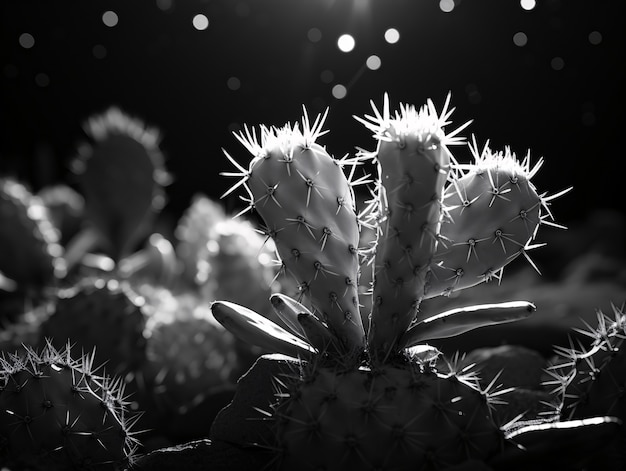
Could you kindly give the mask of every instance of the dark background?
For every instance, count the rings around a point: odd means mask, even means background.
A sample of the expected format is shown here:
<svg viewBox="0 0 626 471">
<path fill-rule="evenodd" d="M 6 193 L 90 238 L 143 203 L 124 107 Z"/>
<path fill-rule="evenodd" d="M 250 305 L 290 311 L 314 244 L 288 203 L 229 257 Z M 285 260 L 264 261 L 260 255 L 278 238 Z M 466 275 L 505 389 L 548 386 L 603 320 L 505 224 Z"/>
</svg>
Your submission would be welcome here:
<svg viewBox="0 0 626 471">
<path fill-rule="evenodd" d="M 623 0 L 538 0 L 535 8 L 526 12 L 516 0 L 457 0 L 453 12 L 444 13 L 435 0 L 99 0 L 62 1 L 2 0 L 0 7 L 0 174 L 12 174 L 35 188 L 70 179 L 69 163 L 83 137 L 82 122 L 114 104 L 160 130 L 168 168 L 176 179 L 168 189 L 170 214 L 179 214 L 197 191 L 218 198 L 233 182 L 217 175 L 231 167 L 220 149 L 225 148 L 243 163 L 248 156 L 231 134 L 243 124 L 281 124 L 299 119 L 303 103 L 314 114 L 329 106 L 328 133 L 321 142 L 337 157 L 354 152 L 356 146 L 374 149 L 370 133 L 351 117 L 369 112 L 369 99 L 380 106 L 384 92 L 389 92 L 393 108 L 401 101 L 421 105 L 429 96 L 440 108 L 448 91 L 452 91 L 455 125 L 474 119 L 467 133 L 474 132 L 482 144 L 488 138 L 496 149 L 508 144 L 520 156 L 530 149 L 533 162 L 543 155 L 546 162 L 534 181 L 540 190 L 554 193 L 573 185 L 575 190 L 552 204 L 559 223 L 579 220 L 599 208 L 624 210 L 623 148 L 624 100 L 619 96 L 624 83 L 625 22 Z M 336 39 L 345 32 L 356 38 L 356 48 L 348 54 L 337 50 Z M 380 56 L 383 67 L 373 72 L 362 65 L 371 53 Z M 191 19 L 200 12 L 210 20 L 207 30 L 195 30 Z M 401 32 L 398 44 L 388 44 L 382 35 L 391 26 Z M 345 99 L 334 99 L 330 90 L 337 82 L 349 87 Z M 120 19 L 114 27 L 105 26 L 101 15 L 109 9 Z M 529 42 L 521 48 L 513 43 L 514 33 L 525 32 Z M 21 47 L 19 38 L 24 32 L 36 40 L 32 48 Z M 319 28 L 322 38 L 314 43 L 306 36 L 311 28 Z M 224 203 L 232 210 L 243 207 L 234 195 Z M 241 87 L 233 90 L 227 85 L 230 77 L 237 77 Z M 468 151 L 464 147 L 455 153 L 460 160 L 468 160 Z M 602 42 L 592 45 L 591 32 L 600 32 Z M 562 58 L 564 68 L 555 71 L 553 58 Z"/>
</svg>

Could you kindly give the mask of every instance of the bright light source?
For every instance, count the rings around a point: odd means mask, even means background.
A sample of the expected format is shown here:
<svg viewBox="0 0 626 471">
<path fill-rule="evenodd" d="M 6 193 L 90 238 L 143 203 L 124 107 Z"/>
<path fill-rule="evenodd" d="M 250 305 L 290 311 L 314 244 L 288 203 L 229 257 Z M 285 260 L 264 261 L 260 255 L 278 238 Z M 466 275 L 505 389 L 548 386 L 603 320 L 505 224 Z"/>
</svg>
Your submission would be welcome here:
<svg viewBox="0 0 626 471">
<path fill-rule="evenodd" d="M 209 21 L 207 17 L 205 15 L 201 14 L 196 14 L 193 19 L 192 21 L 194 28 L 195 28 L 200 31 L 205 30 L 207 29 L 209 25 Z"/>
<path fill-rule="evenodd" d="M 104 24 L 108 27 L 113 27 L 117 25 L 119 20 L 118 15 L 113 11 L 108 10 L 110 11 L 105 11 L 102 16 L 102 20 Z"/>
<path fill-rule="evenodd" d="M 332 94 L 334 98 L 339 99 L 344 99 L 347 94 L 347 90 L 345 86 L 340 84 L 336 84 L 332 89 Z"/>
<path fill-rule="evenodd" d="M 19 45 L 26 49 L 29 49 L 33 47 L 35 43 L 35 39 L 34 38 L 31 34 L 27 33 L 24 33 L 19 36 Z"/>
<path fill-rule="evenodd" d="M 343 34 L 338 38 L 337 43 L 338 48 L 343 52 L 349 52 L 353 50 L 355 46 L 355 41 L 354 37 L 349 34 Z"/>
<path fill-rule="evenodd" d="M 440 0 L 439 5 L 439 6 L 442 11 L 447 13 L 452 11 L 454 9 L 455 5 L 454 0 Z"/>
<path fill-rule="evenodd" d="M 520 4 L 521 6 L 524 10 L 529 11 L 535 8 L 536 4 L 536 1 L 534 0 L 520 0 Z"/>
<path fill-rule="evenodd" d="M 381 66 L 381 60 L 378 56 L 374 55 L 372 55 L 367 58 L 366 63 L 367 68 L 371 70 L 378 70 Z"/>
<path fill-rule="evenodd" d="M 526 45 L 528 40 L 527 35 L 523 32 L 518 32 L 513 35 L 513 41 L 516 46 L 521 47 L 525 46 Z"/>
<path fill-rule="evenodd" d="M 384 36 L 385 40 L 390 44 L 394 44 L 398 42 L 400 37 L 399 31 L 394 28 L 390 28 L 385 31 Z"/>
</svg>

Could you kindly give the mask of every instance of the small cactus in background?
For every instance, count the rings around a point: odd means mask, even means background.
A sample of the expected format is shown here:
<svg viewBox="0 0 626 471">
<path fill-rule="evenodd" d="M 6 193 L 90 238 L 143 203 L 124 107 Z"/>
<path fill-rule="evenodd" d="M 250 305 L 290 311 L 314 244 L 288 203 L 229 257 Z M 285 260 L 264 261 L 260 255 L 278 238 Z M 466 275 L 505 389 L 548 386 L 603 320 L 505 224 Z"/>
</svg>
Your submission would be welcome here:
<svg viewBox="0 0 626 471">
<path fill-rule="evenodd" d="M 232 189 L 242 186 L 247 190 L 248 209 L 257 210 L 265 222 L 265 234 L 274 239 L 284 271 L 296 277 L 302 292 L 299 301 L 276 293 L 271 299 L 281 326 L 240 305 L 220 300 L 211 305 L 216 319 L 247 342 L 300 358 L 295 369 L 276 374 L 273 404 L 251 404 L 273 423 L 259 441 L 266 440 L 279 469 L 295 469 L 306 464 L 333 470 L 358 465 L 367 469 L 421 467 L 437 470 L 474 460 L 486 462 L 506 445 L 505 429 L 513 424 L 501 424 L 491 412 L 501 393 L 495 380 L 482 389 L 470 368 L 459 368 L 454 361 L 439 371 L 435 365 L 442 352 L 423 344 L 425 340 L 456 335 L 474 328 L 525 318 L 535 310 L 533 304 L 524 301 L 466 307 L 420 320 L 419 307 L 433 283 L 435 267 L 446 269 L 453 265 L 443 260 L 452 245 L 468 242 L 465 233 L 448 230 L 445 236 L 442 226 L 456 223 L 451 189 L 479 185 L 477 168 L 482 165 L 485 184 L 472 195 L 476 208 L 493 206 L 489 200 L 502 166 L 518 174 L 518 180 L 509 180 L 517 193 L 534 174 L 508 154 L 506 166 L 498 153 L 486 153 L 464 174 L 446 146 L 461 143 L 460 129 L 446 134 L 443 128 L 449 124 L 449 99 L 439 114 L 431 102 L 419 110 L 406 104 L 392 117 L 386 96 L 383 111 L 359 120 L 372 130 L 379 143 L 375 153 L 362 151 L 354 158 L 335 159 L 315 141 L 322 135 L 323 115 L 311 125 L 305 113 L 302 123 L 278 128 L 261 127 L 260 135 L 248 128 L 236 136 L 254 157 L 247 169 L 226 154 L 239 171 L 225 174 L 242 178 Z M 518 219 L 521 209 L 535 212 L 513 229 L 524 229 L 516 250 L 527 249 L 540 223 L 550 198 L 538 195 L 528 183 L 522 189 L 531 195 L 508 198 Z M 355 166 L 371 159 L 378 164 L 379 174 L 370 204 L 358 216 L 352 187 L 366 179 L 353 179 Z M 372 308 L 367 334 L 361 321 L 358 285 L 361 258 L 373 267 Z M 368 250 L 358 248 L 360 226 L 373 227 L 378 237 Z M 510 223 L 511 213 L 499 208 L 487 214 L 493 230 Z M 495 273 L 515 257 L 508 252 L 491 267 Z M 504 248 L 491 243 L 486 259 Z M 465 288 L 489 278 L 483 277 L 457 288 Z M 211 438 L 218 440 L 221 424 Z"/>
<path fill-rule="evenodd" d="M 146 358 L 146 341 L 144 335 L 147 317 L 142 310 L 141 304 L 136 301 L 137 296 L 127 287 L 116 279 L 87 278 L 72 287 L 59 291 L 52 312 L 41 324 L 40 333 L 43 341 L 48 342 L 60 349 L 69 342 L 85 351 L 94 351 L 95 360 L 99 363 L 106 363 L 107 371 L 122 376 L 142 366 Z"/>
<path fill-rule="evenodd" d="M 139 417 L 128 414 L 122 382 L 100 374 L 90 354 L 82 353 L 80 357 L 72 357 L 69 347 L 57 350 L 48 343 L 40 352 L 25 346 L 22 352 L 3 353 L 0 359 L 0 456 L 5 464 L 13 469 L 100 469 L 105 470 L 124 469 L 133 462 L 140 444 L 132 428 Z"/>
<path fill-rule="evenodd" d="M 160 211 L 165 204 L 164 186 L 170 182 L 170 176 L 163 164 L 164 158 L 159 148 L 160 134 L 154 129 L 146 128 L 142 122 L 128 116 L 118 108 L 112 107 L 100 115 L 91 117 L 85 124 L 85 130 L 92 142 L 82 146 L 73 164 L 78 186 L 85 200 L 85 217 L 95 233 L 85 229 L 73 242 L 77 252 L 71 251 L 73 258 L 80 258 L 85 250 L 99 245 L 116 261 L 133 252 L 148 229 L 154 215 Z"/>
<path fill-rule="evenodd" d="M 48 210 L 39 198 L 31 193 L 22 183 L 10 178 L 0 178 L 0 247 L 0 278 L 2 275 L 13 282 L 13 288 L 28 291 L 40 291 L 43 287 L 56 284 L 57 279 L 65 275 L 65 265 L 63 257 L 63 248 L 60 244 L 60 235 L 58 229 L 52 224 Z"/>
</svg>

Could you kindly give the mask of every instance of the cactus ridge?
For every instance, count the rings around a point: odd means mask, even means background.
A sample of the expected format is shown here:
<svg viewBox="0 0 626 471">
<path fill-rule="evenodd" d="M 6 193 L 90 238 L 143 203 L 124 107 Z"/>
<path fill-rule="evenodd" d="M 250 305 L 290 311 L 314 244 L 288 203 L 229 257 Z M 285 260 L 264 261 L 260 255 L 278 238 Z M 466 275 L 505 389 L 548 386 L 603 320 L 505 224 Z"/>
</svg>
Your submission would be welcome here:
<svg viewBox="0 0 626 471">
<path fill-rule="evenodd" d="M 130 415 L 123 381 L 99 373 L 99 368 L 94 368 L 93 355 L 84 353 L 78 358 L 72 357 L 69 344 L 64 349 L 56 349 L 49 343 L 38 352 L 29 347 L 24 347 L 24 352 L 4 353 L 0 357 L 0 433 L 2 444 L 1 454 L 10 466 L 15 465 L 20 469 L 21 464 L 38 460 L 40 465 L 51 466 L 55 464 L 67 469 L 84 466 L 90 469 L 109 469 L 132 465 L 140 444 L 136 436 L 139 432 L 131 431 L 140 415 Z"/>
<path fill-rule="evenodd" d="M 358 245 L 359 241 L 359 225 L 356 213 L 352 185 L 343 172 L 343 166 L 356 163 L 350 159 L 336 160 L 325 149 L 314 141 L 324 133 L 321 129 L 326 115 L 317 118 L 311 126 L 305 112 L 301 130 L 298 124 L 275 128 L 261 127 L 261 140 L 257 139 L 255 130 L 245 127 L 245 133 L 235 134 L 254 157 L 247 170 L 239 166 L 241 172 L 227 175 L 244 177 L 232 189 L 244 184 L 250 196 L 250 209 L 254 208 L 265 221 L 267 234 L 273 238 L 284 270 L 295 277 L 302 295 L 307 297 L 320 316 L 339 339 L 343 350 L 357 354 L 363 349 L 365 335 L 359 309 L 357 284 L 359 269 Z"/>
</svg>

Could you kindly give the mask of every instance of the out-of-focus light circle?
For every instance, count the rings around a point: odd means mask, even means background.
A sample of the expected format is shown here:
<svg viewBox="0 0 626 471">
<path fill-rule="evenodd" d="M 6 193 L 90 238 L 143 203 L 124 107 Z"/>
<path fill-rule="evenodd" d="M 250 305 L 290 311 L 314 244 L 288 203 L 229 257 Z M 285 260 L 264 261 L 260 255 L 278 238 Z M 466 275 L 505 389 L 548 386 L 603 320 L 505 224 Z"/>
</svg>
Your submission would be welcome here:
<svg viewBox="0 0 626 471">
<path fill-rule="evenodd" d="M 320 77 L 320 78 L 322 82 L 327 84 L 331 83 L 334 79 L 334 73 L 330 70 L 326 69 L 321 72 Z"/>
<path fill-rule="evenodd" d="M 455 5 L 454 0 L 440 0 L 439 4 L 439 8 L 444 12 L 450 12 L 454 9 Z"/>
<path fill-rule="evenodd" d="M 400 35 L 399 31 L 395 28 L 390 28 L 385 31 L 384 36 L 386 42 L 390 44 L 394 44 L 398 42 L 400 37 Z"/>
<path fill-rule="evenodd" d="M 169 10 L 172 6 L 172 0 L 156 0 L 156 2 L 157 6 L 160 10 L 165 11 Z"/>
<path fill-rule="evenodd" d="M 381 58 L 376 55 L 372 55 L 367 58 L 366 63 L 367 68 L 371 70 L 378 70 L 381 66 Z"/>
<path fill-rule="evenodd" d="M 521 6 L 524 10 L 529 11 L 535 8 L 536 4 L 536 1 L 534 0 L 520 0 L 520 4 Z"/>
<path fill-rule="evenodd" d="M 349 34 L 343 34 L 338 38 L 337 43 L 338 48 L 343 52 L 349 52 L 353 50 L 355 46 L 355 40 L 353 36 Z"/>
<path fill-rule="evenodd" d="M 92 48 L 92 52 L 93 56 L 97 59 L 103 59 L 105 58 L 107 54 L 107 50 L 106 49 L 103 45 L 99 44 L 97 44 Z"/>
<path fill-rule="evenodd" d="M 108 27 L 113 27 L 117 25 L 119 20 L 119 18 L 117 14 L 113 11 L 109 10 L 110 11 L 105 11 L 102 16 L 102 20 L 104 24 Z"/>
<path fill-rule="evenodd" d="M 207 29 L 209 25 L 209 21 L 207 17 L 205 15 L 201 14 L 196 14 L 193 18 L 192 22 L 195 29 L 199 30 L 200 31 L 205 30 Z"/>
<path fill-rule="evenodd" d="M 333 97 L 337 99 L 341 99 L 345 98 L 347 94 L 347 90 L 345 86 L 340 84 L 336 84 L 332 89 L 332 93 Z"/>
<path fill-rule="evenodd" d="M 26 49 L 29 49 L 33 47 L 35 43 L 35 39 L 34 38 L 31 34 L 27 33 L 24 33 L 19 36 L 19 45 Z"/>
<path fill-rule="evenodd" d="M 229 77 L 227 81 L 227 87 L 231 90 L 235 91 L 240 89 L 241 87 L 241 82 L 239 78 L 232 76 L 234 77 Z"/>
<path fill-rule="evenodd" d="M 310 42 L 316 43 L 320 41 L 322 37 L 322 34 L 320 29 L 313 27 L 308 30 L 307 35 L 308 38 Z"/>
<path fill-rule="evenodd" d="M 38 73 L 35 77 L 35 82 L 38 86 L 43 87 L 47 87 L 50 83 L 50 79 L 48 75 L 44 73 Z"/>
<path fill-rule="evenodd" d="M 598 31 L 592 31 L 589 35 L 588 37 L 589 41 L 592 45 L 599 45 L 602 41 L 602 36 L 600 32 Z"/>
<path fill-rule="evenodd" d="M 516 46 L 521 47 L 525 46 L 527 44 L 528 40 L 528 39 L 527 35 L 523 32 L 518 32 L 513 35 L 513 41 Z"/>
<path fill-rule="evenodd" d="M 558 57 L 554 57 L 551 61 L 551 66 L 553 70 L 558 71 L 562 70 L 564 68 L 565 64 L 563 58 L 556 56 Z"/>
</svg>

